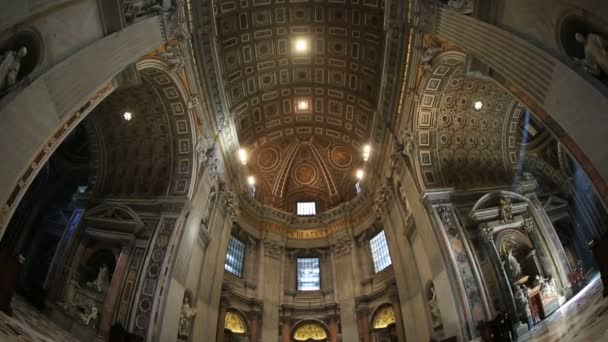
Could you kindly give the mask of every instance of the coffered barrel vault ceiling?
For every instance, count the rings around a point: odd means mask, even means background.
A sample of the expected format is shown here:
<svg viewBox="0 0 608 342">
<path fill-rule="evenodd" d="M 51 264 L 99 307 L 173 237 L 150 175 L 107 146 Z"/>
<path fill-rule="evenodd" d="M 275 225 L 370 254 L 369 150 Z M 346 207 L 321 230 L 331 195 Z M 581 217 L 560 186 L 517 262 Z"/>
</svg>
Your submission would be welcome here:
<svg viewBox="0 0 608 342">
<path fill-rule="evenodd" d="M 384 5 L 382 1 L 360 0 L 301 1 L 261 0 L 227 0 L 218 2 L 216 16 L 218 53 L 226 98 L 237 128 L 240 144 L 250 152 L 249 170 L 256 178 L 259 201 L 291 212 L 297 200 L 316 200 L 321 211 L 354 197 L 355 169 L 362 163 L 360 149 L 370 139 L 381 81 L 384 37 L 383 27 Z M 307 51 L 296 51 L 296 46 L 299 39 L 306 43 Z"/>
</svg>

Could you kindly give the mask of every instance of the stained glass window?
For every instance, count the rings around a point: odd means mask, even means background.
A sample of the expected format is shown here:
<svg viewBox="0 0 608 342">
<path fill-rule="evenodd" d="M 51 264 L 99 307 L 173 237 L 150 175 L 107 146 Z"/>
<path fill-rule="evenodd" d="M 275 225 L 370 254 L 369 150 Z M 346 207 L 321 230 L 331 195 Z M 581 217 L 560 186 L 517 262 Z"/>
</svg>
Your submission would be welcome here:
<svg viewBox="0 0 608 342">
<path fill-rule="evenodd" d="M 225 265 L 225 270 L 239 277 L 242 277 L 243 262 L 244 254 L 244 249 L 245 247 L 243 242 L 231 235 L 229 242 L 228 248 Z"/>
<path fill-rule="evenodd" d="M 374 268 L 376 273 L 381 271 L 392 264 L 384 231 L 382 231 L 370 240 L 370 247 L 374 264 Z"/>
<path fill-rule="evenodd" d="M 320 267 L 319 258 L 297 258 L 297 283 L 299 291 L 313 291 L 320 290 Z"/>
</svg>

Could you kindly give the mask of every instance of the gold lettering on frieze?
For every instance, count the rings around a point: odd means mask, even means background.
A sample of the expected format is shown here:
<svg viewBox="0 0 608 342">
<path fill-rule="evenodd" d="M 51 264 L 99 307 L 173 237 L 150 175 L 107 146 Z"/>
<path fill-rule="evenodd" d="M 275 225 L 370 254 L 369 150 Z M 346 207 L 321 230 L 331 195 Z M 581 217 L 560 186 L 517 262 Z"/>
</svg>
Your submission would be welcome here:
<svg viewBox="0 0 608 342">
<path fill-rule="evenodd" d="M 365 208 L 353 217 L 329 224 L 323 227 L 301 228 L 292 228 L 283 224 L 263 220 L 249 212 L 245 210 L 241 217 L 244 221 L 249 222 L 252 226 L 261 230 L 271 232 L 285 236 L 289 239 L 315 239 L 326 238 L 334 233 L 347 228 L 356 226 L 364 222 L 371 214 L 371 208 Z"/>
</svg>

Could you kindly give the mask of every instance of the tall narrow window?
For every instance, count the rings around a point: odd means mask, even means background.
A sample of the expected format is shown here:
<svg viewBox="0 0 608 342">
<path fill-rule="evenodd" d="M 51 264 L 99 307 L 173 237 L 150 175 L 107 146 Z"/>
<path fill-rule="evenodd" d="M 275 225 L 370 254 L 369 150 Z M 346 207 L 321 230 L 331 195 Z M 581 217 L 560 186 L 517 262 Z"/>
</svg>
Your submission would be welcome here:
<svg viewBox="0 0 608 342">
<path fill-rule="evenodd" d="M 297 202 L 297 215 L 302 216 L 312 216 L 316 215 L 316 203 L 314 202 Z"/>
<path fill-rule="evenodd" d="M 376 273 L 381 271 L 392 264 L 384 231 L 382 231 L 370 240 L 370 247 L 372 255 L 374 265 L 374 269 Z"/>
<path fill-rule="evenodd" d="M 243 242 L 231 235 L 229 242 L 228 248 L 225 265 L 225 270 L 239 277 L 242 277 L 243 264 L 244 254 L 244 249 L 245 247 Z"/>
<path fill-rule="evenodd" d="M 320 267 L 319 258 L 297 258 L 297 283 L 299 291 L 313 291 L 320 290 Z"/>
</svg>

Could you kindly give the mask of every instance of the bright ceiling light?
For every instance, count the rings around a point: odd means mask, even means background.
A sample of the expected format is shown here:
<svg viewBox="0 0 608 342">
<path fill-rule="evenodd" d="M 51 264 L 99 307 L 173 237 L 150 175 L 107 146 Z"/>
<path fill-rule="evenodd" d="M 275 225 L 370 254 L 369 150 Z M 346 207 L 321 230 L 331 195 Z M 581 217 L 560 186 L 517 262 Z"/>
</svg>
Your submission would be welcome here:
<svg viewBox="0 0 608 342">
<path fill-rule="evenodd" d="M 294 47 L 295 52 L 300 53 L 306 53 L 309 49 L 309 44 L 307 39 L 303 38 L 299 38 L 295 40 Z"/>
<path fill-rule="evenodd" d="M 362 169 L 358 169 L 356 172 L 356 175 L 357 179 L 361 180 L 363 178 L 364 174 L 364 173 Z"/>
<path fill-rule="evenodd" d="M 132 119 L 132 113 L 127 111 L 125 113 L 124 111 L 123 118 L 124 120 L 129 121 Z"/>
<path fill-rule="evenodd" d="M 255 178 L 253 176 L 249 176 L 248 178 L 248 182 L 250 186 L 251 186 L 255 185 Z"/>
<path fill-rule="evenodd" d="M 309 106 L 308 104 L 308 100 L 304 99 L 297 101 L 297 106 L 298 110 L 302 110 L 303 111 L 308 110 Z"/>
<path fill-rule="evenodd" d="M 371 146 L 369 144 L 365 144 L 363 148 L 363 157 L 364 161 L 370 160 L 369 159 L 371 151 Z"/>
<path fill-rule="evenodd" d="M 483 105 L 484 104 L 480 101 L 475 101 L 474 104 L 474 108 L 479 111 L 480 110 L 482 109 Z"/>
<path fill-rule="evenodd" d="M 247 153 L 245 149 L 241 148 L 240 148 L 238 152 L 240 162 L 244 165 L 247 163 Z"/>
</svg>

